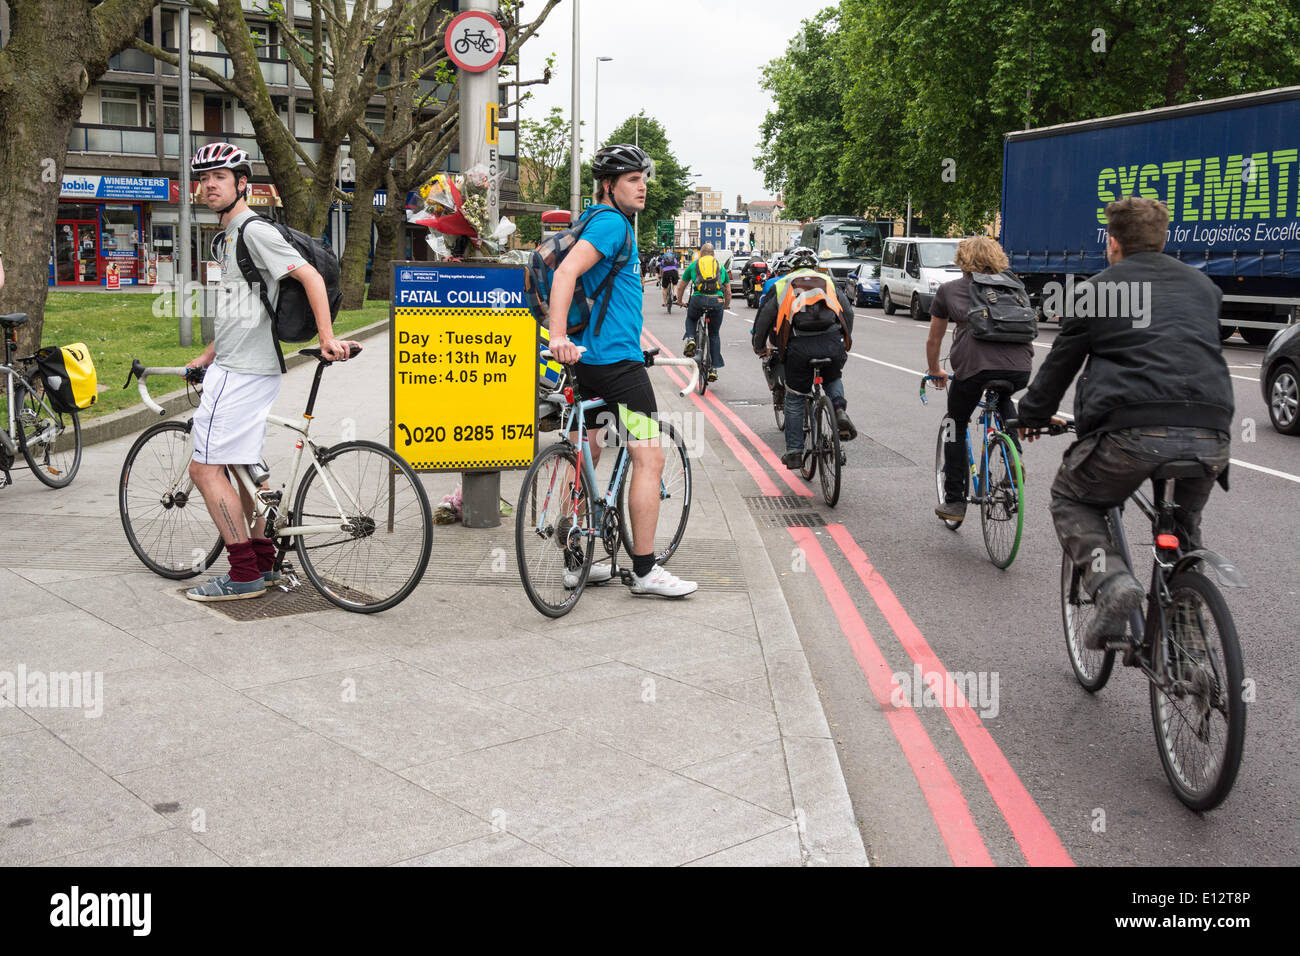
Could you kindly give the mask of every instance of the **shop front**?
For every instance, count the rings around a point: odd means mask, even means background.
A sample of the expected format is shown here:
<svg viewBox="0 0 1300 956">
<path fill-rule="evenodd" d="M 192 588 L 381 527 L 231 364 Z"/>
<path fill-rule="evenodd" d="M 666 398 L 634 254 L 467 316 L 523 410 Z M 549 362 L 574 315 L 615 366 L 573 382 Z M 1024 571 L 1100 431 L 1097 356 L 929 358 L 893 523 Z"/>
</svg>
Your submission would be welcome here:
<svg viewBox="0 0 1300 956">
<path fill-rule="evenodd" d="M 49 263 L 49 285 L 62 287 L 129 286 L 157 281 L 157 250 L 149 238 L 153 203 L 168 201 L 169 181 L 165 178 L 128 177 L 69 174 L 63 176 L 54 237 L 51 243 Z"/>
</svg>

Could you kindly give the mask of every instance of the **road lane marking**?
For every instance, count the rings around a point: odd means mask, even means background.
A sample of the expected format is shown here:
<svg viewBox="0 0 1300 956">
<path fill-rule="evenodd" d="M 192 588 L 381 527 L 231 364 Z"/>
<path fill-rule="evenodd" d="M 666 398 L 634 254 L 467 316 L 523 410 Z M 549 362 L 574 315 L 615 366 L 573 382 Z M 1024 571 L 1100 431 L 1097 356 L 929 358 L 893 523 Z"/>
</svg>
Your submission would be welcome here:
<svg viewBox="0 0 1300 956">
<path fill-rule="evenodd" d="M 758 453 L 776 473 L 792 492 L 803 497 L 814 497 L 814 493 L 792 472 L 780 463 L 779 456 L 773 453 L 770 447 L 756 435 L 732 409 L 725 404 L 710 390 L 706 396 L 737 428 L 743 434 Z M 667 357 L 674 357 L 670 351 L 650 332 L 643 330 L 643 335 Z M 677 367 L 667 366 L 672 371 L 677 371 Z M 683 378 L 681 382 L 683 388 L 687 380 Z"/>
<path fill-rule="evenodd" d="M 1230 460 L 1230 464 L 1239 466 L 1248 469 L 1260 472 L 1294 482 L 1300 483 L 1300 476 L 1295 475 L 1262 466 L 1256 465 L 1240 460 L 1234 458 Z"/>
<path fill-rule="evenodd" d="M 1031 866 L 1072 866 L 1073 862 L 1054 830 L 982 722 L 978 714 L 957 687 L 951 707 L 944 703 L 942 708 L 966 750 Z M 924 674 L 949 674 L 885 580 L 842 524 L 830 524 L 828 530 L 910 657 Z M 945 702 L 945 687 L 935 688 L 938 701 Z"/>
<path fill-rule="evenodd" d="M 812 568 L 876 700 L 915 777 L 953 864 L 959 866 L 992 866 L 993 862 L 961 789 L 911 706 L 895 707 L 891 700 L 894 687 L 891 669 L 817 538 L 809 528 L 789 528 L 789 532 Z"/>
</svg>

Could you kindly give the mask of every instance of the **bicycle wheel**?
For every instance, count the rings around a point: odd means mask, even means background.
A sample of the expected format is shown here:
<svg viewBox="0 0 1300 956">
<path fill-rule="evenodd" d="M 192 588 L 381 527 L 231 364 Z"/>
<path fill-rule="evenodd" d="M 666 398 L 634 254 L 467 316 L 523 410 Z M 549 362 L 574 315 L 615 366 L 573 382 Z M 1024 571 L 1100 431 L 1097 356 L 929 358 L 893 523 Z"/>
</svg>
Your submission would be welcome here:
<svg viewBox="0 0 1300 956">
<path fill-rule="evenodd" d="M 336 532 L 295 536 L 295 549 L 302 568 L 318 591 L 339 608 L 358 613 L 373 613 L 389 609 L 408 597 L 419 584 L 430 557 L 433 524 L 430 504 L 420 479 L 398 454 L 378 443 L 360 440 L 343 443 L 321 450 L 317 462 L 306 473 L 296 492 L 290 523 L 305 526 L 341 523 Z"/>
<path fill-rule="evenodd" d="M 191 422 L 168 421 L 153 425 L 138 437 L 127 454 L 119 479 L 118 502 L 121 521 L 130 547 L 145 566 L 158 575 L 175 580 L 183 580 L 202 573 L 216 561 L 223 548 L 223 541 L 188 473 L 193 451 L 189 441 Z"/>
<path fill-rule="evenodd" d="M 1067 655 L 1077 680 L 1084 689 L 1094 694 L 1107 683 L 1113 668 L 1116 653 L 1112 650 L 1092 650 L 1084 646 L 1083 638 L 1095 613 L 1095 605 L 1083 586 L 1081 573 L 1067 554 L 1062 554 L 1060 595 L 1062 620 L 1067 646 Z"/>
<path fill-rule="evenodd" d="M 534 461 L 524 478 L 514 516 L 517 565 L 526 594 L 535 608 L 548 617 L 559 618 L 575 607 L 585 587 L 593 559 L 596 535 L 592 531 L 587 490 L 579 472 L 575 449 L 565 441 L 546 447 Z M 565 573 L 576 576 L 575 587 L 565 588 Z"/>
<path fill-rule="evenodd" d="M 807 395 L 804 400 L 803 449 L 803 455 L 800 473 L 804 480 L 809 481 L 815 476 L 817 468 L 817 456 L 815 452 L 815 409 L 813 399 Z"/>
<path fill-rule="evenodd" d="M 696 387 L 697 394 L 704 396 L 708 386 L 708 374 L 710 363 L 707 315 L 696 323 L 696 351 L 695 356 L 699 371 Z"/>
<path fill-rule="evenodd" d="M 660 427 L 665 458 L 664 468 L 660 483 L 659 513 L 654 536 L 654 552 L 657 563 L 665 565 L 680 545 L 689 516 L 692 492 L 692 473 L 685 443 L 679 432 L 668 423 L 661 422 Z M 618 514 L 621 540 L 630 559 L 633 555 L 633 539 L 631 534 L 629 504 L 631 480 L 626 475 L 621 486 Z"/>
<path fill-rule="evenodd" d="M 33 475 L 44 484 L 52 488 L 67 487 L 75 477 L 80 465 L 82 449 L 81 429 L 78 412 L 74 410 L 66 413 L 54 410 L 47 398 L 38 397 L 32 390 L 16 382 L 14 395 L 17 443 Z"/>
<path fill-rule="evenodd" d="M 824 499 L 828 506 L 834 507 L 838 501 L 841 485 L 841 448 L 837 424 L 830 399 L 823 395 L 817 401 L 814 410 L 818 422 L 817 429 L 818 437 L 814 455 L 820 467 L 820 481 Z"/>
<path fill-rule="evenodd" d="M 1177 797 L 1193 810 L 1204 811 L 1218 806 L 1230 792 L 1239 768 L 1244 745 L 1246 707 L 1242 695 L 1244 669 L 1238 637 L 1230 611 L 1216 585 L 1201 573 L 1184 570 L 1170 580 L 1171 602 L 1166 615 L 1167 657 L 1164 670 L 1173 681 L 1172 696 L 1152 682 L 1150 689 L 1152 716 L 1161 761 Z"/>
<path fill-rule="evenodd" d="M 986 471 L 983 482 L 984 490 L 981 505 L 981 522 L 986 548 L 992 561 L 998 568 L 1005 569 L 1012 563 L 1018 551 L 1023 528 L 1023 510 L 1021 492 L 1023 480 L 1019 457 L 1013 444 L 1004 433 L 994 433 L 988 441 Z"/>
<path fill-rule="evenodd" d="M 941 505 L 946 503 L 945 476 L 945 437 L 946 423 L 941 421 L 937 439 L 935 472 L 936 476 L 937 503 Z M 951 530 L 956 531 L 963 523 L 962 519 L 955 520 L 941 519 L 944 525 Z M 970 496 L 970 477 L 969 470 L 965 470 L 965 495 L 968 500 Z"/>
<path fill-rule="evenodd" d="M 666 302 L 666 310 L 668 314 L 671 314 L 673 302 L 673 298 L 670 289 L 670 294 Z"/>
</svg>

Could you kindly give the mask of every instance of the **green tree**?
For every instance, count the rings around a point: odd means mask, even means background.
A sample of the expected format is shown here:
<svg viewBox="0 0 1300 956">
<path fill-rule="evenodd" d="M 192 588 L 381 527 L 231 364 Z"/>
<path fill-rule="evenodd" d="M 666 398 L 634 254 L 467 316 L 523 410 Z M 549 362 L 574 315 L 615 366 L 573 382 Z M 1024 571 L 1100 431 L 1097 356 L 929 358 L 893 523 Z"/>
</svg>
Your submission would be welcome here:
<svg viewBox="0 0 1300 956">
<path fill-rule="evenodd" d="M 1184 0 L 1140 6 L 1128 0 L 1098 0 L 1082 12 L 1073 0 L 1030 0 L 1012 5 L 993 0 L 956 0 L 942 5 L 920 0 L 844 0 L 806 23 L 785 54 L 765 70 L 765 84 L 778 103 L 764 125 L 764 144 L 759 157 L 769 188 L 784 188 L 793 214 L 803 216 L 875 207 L 901 214 L 909 196 L 934 228 L 972 230 L 990 221 L 1000 204 L 1003 134 L 1009 131 L 1147 109 L 1292 84 L 1300 73 L 1300 11 L 1292 0 Z M 825 169 L 834 168 L 836 184 L 826 182 Z"/>
<path fill-rule="evenodd" d="M 549 192 L 557 171 L 568 155 L 571 125 L 561 108 L 555 106 L 540 120 L 520 119 L 518 126 L 518 153 L 521 169 L 521 197 L 527 202 L 542 202 Z"/>
<path fill-rule="evenodd" d="M 787 216 L 798 219 L 862 211 L 866 192 L 853 177 L 840 178 L 840 165 L 847 137 L 843 116 L 843 102 L 851 67 L 842 54 L 837 8 L 828 8 L 803 22 L 782 56 L 764 66 L 761 86 L 773 95 L 776 106 L 767 113 L 760 128 L 759 152 L 754 166 L 763 172 L 766 189 L 784 194 Z"/>
<path fill-rule="evenodd" d="M 77 0 L 9 0 L 12 29 L 9 43 L 0 52 L 0 189 L 0 250 L 5 253 L 6 285 L 0 293 L 0 312 L 26 312 L 30 320 L 19 331 L 20 354 L 30 354 L 39 343 L 46 299 L 50 237 L 54 234 L 58 201 L 72 126 L 80 119 L 85 92 L 108 68 L 110 58 L 126 47 L 148 19 L 155 0 L 111 0 L 99 4 Z"/>
</svg>

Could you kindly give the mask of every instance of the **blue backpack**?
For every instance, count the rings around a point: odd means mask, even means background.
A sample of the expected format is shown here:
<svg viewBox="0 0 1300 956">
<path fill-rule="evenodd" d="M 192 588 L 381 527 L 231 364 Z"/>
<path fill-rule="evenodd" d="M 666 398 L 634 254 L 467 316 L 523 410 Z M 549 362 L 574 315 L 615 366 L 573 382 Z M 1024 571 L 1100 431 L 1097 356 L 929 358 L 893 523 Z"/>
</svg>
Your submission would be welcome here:
<svg viewBox="0 0 1300 956">
<path fill-rule="evenodd" d="M 555 271 L 598 215 L 605 213 L 621 216 L 616 210 L 593 207 L 579 219 L 577 225 L 545 239 L 531 255 L 525 271 L 525 290 L 528 307 L 540 325 L 549 326 L 549 303 Z M 569 334 L 581 333 L 590 324 L 595 304 L 600 302 L 594 328 L 596 336 L 600 333 L 612 295 L 614 281 L 619 271 L 631 261 L 635 245 L 630 224 L 623 246 L 613 260 L 609 272 L 592 294 L 588 297 L 580 279 L 575 288 L 575 294 L 569 310 L 567 329 Z"/>
</svg>

